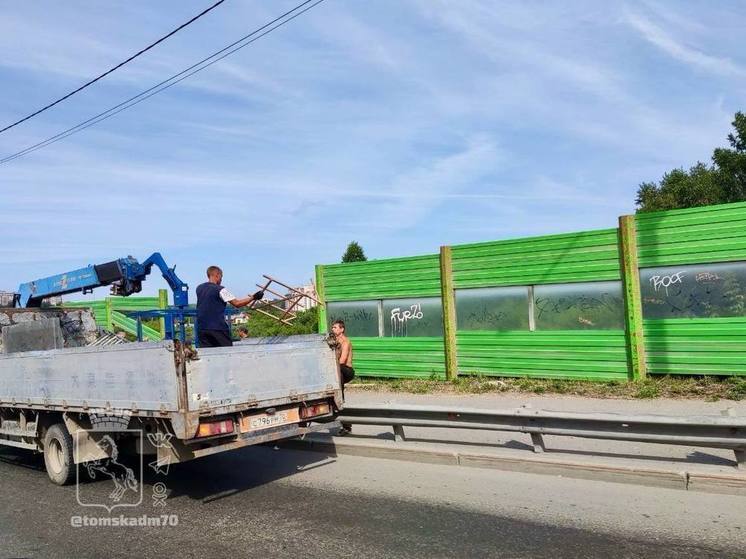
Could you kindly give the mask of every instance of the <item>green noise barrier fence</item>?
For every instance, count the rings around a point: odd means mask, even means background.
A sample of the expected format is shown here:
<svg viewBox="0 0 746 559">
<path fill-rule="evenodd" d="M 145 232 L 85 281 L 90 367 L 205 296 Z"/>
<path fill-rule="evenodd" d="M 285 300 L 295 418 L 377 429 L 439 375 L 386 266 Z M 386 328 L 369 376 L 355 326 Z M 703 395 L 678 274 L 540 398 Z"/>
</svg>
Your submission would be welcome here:
<svg viewBox="0 0 746 559">
<path fill-rule="evenodd" d="M 137 336 L 137 321 L 123 314 L 128 311 L 144 311 L 167 307 L 167 291 L 159 290 L 159 297 L 127 297 L 111 296 L 101 300 L 64 302 L 63 307 L 90 308 L 93 313 L 98 326 L 110 331 L 120 330 L 132 335 Z M 143 339 L 157 341 L 163 339 L 164 328 L 162 322 L 159 331 L 144 324 L 142 328 Z"/>
<path fill-rule="evenodd" d="M 343 319 L 354 347 L 354 365 L 359 375 L 378 377 L 454 378 L 458 375 L 478 375 L 596 380 L 643 379 L 647 374 L 746 375 L 746 203 L 740 203 L 620 217 L 619 228 L 442 247 L 438 254 L 316 267 L 317 289 L 322 302 L 318 328 L 324 333 L 335 319 Z"/>
</svg>

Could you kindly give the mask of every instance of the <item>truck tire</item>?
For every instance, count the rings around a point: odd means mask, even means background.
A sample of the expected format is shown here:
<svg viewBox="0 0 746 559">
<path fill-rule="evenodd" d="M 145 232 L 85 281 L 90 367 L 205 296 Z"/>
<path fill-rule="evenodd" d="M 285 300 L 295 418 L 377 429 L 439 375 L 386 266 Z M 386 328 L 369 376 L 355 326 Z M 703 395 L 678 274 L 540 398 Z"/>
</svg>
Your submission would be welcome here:
<svg viewBox="0 0 746 559">
<path fill-rule="evenodd" d="M 73 455 L 73 442 L 71 437 L 64 424 L 58 423 L 49 427 L 44 438 L 44 459 L 47 473 L 51 481 L 58 485 L 67 485 L 72 481 L 75 473 L 75 467 Z"/>
</svg>

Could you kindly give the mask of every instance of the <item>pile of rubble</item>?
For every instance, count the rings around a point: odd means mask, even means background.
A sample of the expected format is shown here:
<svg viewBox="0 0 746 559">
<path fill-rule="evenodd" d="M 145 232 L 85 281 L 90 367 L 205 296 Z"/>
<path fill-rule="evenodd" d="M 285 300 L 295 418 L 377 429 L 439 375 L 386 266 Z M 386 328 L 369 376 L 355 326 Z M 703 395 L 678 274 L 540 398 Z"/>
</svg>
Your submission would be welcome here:
<svg viewBox="0 0 746 559">
<path fill-rule="evenodd" d="M 29 345 L 31 349 L 52 349 L 42 345 L 53 343 L 57 346 L 66 347 L 77 347 L 89 345 L 96 341 L 99 335 L 99 331 L 93 313 L 88 309 L 72 309 L 52 308 L 36 309 L 14 308 L 0 308 L 0 353 L 6 353 L 6 338 L 10 340 L 8 334 L 12 331 L 16 340 L 19 335 L 29 340 L 23 345 Z M 45 342 L 41 339 L 42 334 L 50 336 L 53 342 Z M 35 342 L 38 338 L 38 343 L 39 347 L 35 347 Z M 7 334 L 3 331 L 10 330 Z"/>
</svg>

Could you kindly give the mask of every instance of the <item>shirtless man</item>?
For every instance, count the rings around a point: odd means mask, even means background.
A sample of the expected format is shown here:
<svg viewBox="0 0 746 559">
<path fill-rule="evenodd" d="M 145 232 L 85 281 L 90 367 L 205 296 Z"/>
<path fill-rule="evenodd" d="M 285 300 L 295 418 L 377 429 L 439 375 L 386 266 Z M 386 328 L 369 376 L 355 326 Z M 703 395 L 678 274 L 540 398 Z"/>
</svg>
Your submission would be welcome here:
<svg viewBox="0 0 746 559">
<path fill-rule="evenodd" d="M 335 320 L 332 325 L 332 331 L 338 343 L 336 349 L 336 353 L 342 378 L 343 385 L 350 382 L 354 377 L 354 370 L 352 366 L 353 352 L 351 343 L 345 332 L 345 325 L 343 320 Z"/>
<path fill-rule="evenodd" d="M 332 332 L 337 342 L 336 349 L 335 349 L 342 379 L 342 392 L 344 397 L 344 384 L 350 382 L 354 377 L 354 370 L 352 367 L 352 362 L 353 356 L 352 345 L 345 333 L 345 325 L 343 320 L 335 320 L 332 325 Z M 339 437 L 351 433 L 351 425 L 343 423 L 338 433 Z"/>
</svg>

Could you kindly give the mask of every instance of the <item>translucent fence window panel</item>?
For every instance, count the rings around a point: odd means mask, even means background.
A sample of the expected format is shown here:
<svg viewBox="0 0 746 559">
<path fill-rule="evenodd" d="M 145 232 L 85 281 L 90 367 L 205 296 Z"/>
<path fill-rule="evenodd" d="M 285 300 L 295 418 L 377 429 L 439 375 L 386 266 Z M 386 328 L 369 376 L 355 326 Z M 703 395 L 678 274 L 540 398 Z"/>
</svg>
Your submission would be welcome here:
<svg viewBox="0 0 746 559">
<path fill-rule="evenodd" d="M 746 316 L 746 262 L 690 265 L 640 269 L 640 280 L 643 305 L 643 317 L 648 318 L 695 318 Z"/>
<path fill-rule="evenodd" d="M 443 336 L 443 314 L 441 301 L 439 297 L 427 298 L 395 299 L 383 300 L 384 324 L 384 335 L 388 337 L 410 337 Z"/>
<path fill-rule="evenodd" d="M 498 287 L 496 288 L 462 289 L 456 291 L 456 302 L 457 326 L 459 330 L 529 330 L 529 312 L 528 287 Z"/>
<path fill-rule="evenodd" d="M 537 330 L 607 329 L 624 329 L 624 306 L 621 282 L 596 282 L 534 286 L 535 317 Z"/>
<path fill-rule="evenodd" d="M 345 324 L 345 330 L 347 335 L 351 337 L 379 337 L 379 322 L 378 301 L 369 301 L 331 302 L 327 304 L 327 315 L 329 330 L 334 320 L 343 320 Z"/>
</svg>

